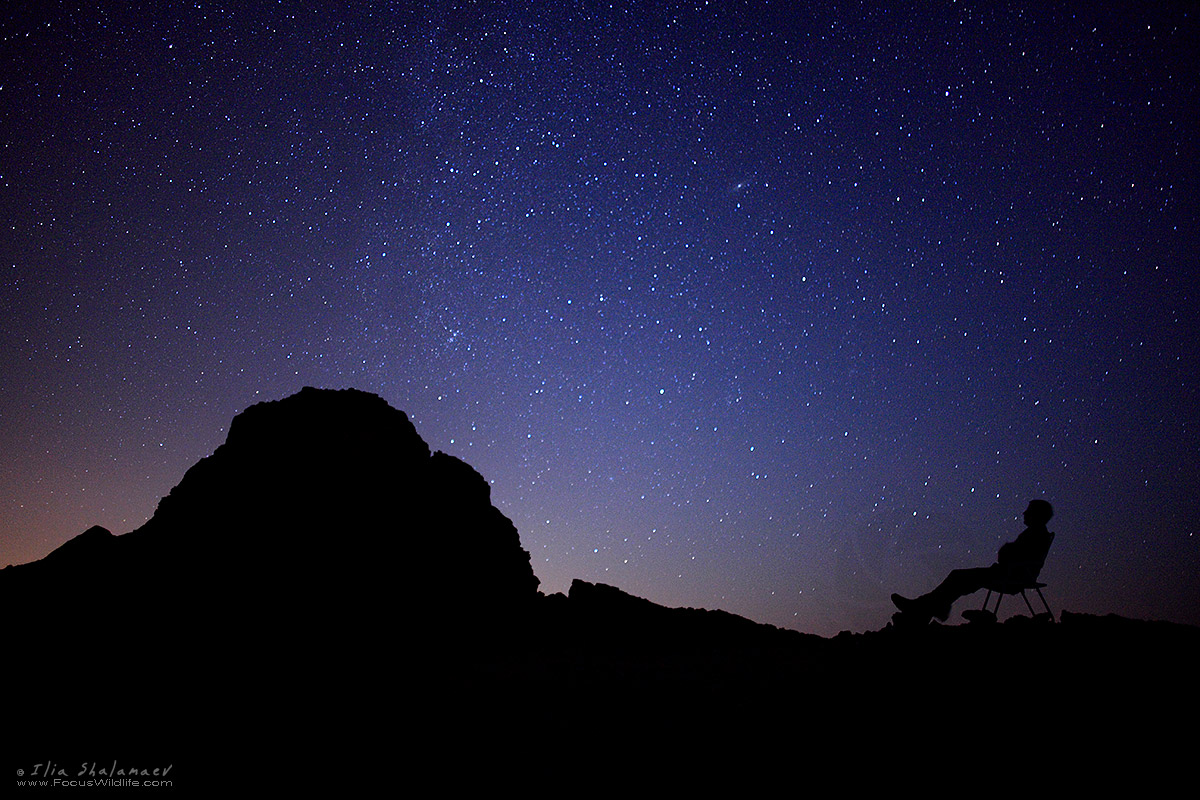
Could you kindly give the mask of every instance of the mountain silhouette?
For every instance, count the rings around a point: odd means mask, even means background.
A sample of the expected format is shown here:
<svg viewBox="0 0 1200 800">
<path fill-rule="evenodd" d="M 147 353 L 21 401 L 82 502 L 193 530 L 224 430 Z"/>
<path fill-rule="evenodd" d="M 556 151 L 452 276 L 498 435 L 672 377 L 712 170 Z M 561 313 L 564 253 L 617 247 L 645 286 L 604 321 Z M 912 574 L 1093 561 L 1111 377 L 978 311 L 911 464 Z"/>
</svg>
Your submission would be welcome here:
<svg viewBox="0 0 1200 800">
<path fill-rule="evenodd" d="M 17 655 L 15 684 L 30 687 L 16 701 L 32 741 L 61 742 L 64 736 L 128 739 L 138 747 L 215 724 L 218 718 L 245 718 L 248 708 L 272 736 L 262 743 L 246 738 L 241 746 L 276 751 L 322 738 L 318 731 L 355 728 L 364 708 L 393 711 L 412 705 L 405 682 L 444 675 L 458 660 L 463 641 L 484 641 L 527 613 L 540 585 L 513 524 L 492 505 L 488 483 L 464 461 L 429 449 L 405 414 L 371 393 L 306 389 L 288 398 L 254 405 L 233 420 L 225 443 L 189 469 L 143 526 L 119 536 L 94 526 L 41 560 L 0 570 L 0 599 L 4 608 L 22 610 L 9 645 Z M 141 708 L 137 720 L 84 715 L 111 703 Z M 224 745 L 241 737 L 223 732 Z"/>
<path fill-rule="evenodd" d="M 36 563 L 4 569 L 0 592 L 33 591 L 38 584 L 59 586 L 53 594 L 74 614 L 85 613 L 103 619 L 118 609 L 142 622 L 238 616 L 250 608 L 275 604 L 288 610 L 274 624 L 296 619 L 306 628 L 336 618 L 335 626 L 345 625 L 345 609 L 370 610 L 385 602 L 390 611 L 422 620 L 461 612 L 500 615 L 537 597 L 538 582 L 514 526 L 490 502 L 490 486 L 468 464 L 441 452 L 431 452 L 405 414 L 374 395 L 354 390 L 332 391 L 307 388 L 290 398 L 254 405 L 233 419 L 226 442 L 187 471 L 144 526 L 119 537 L 94 527 Z M 89 597 L 86 610 L 75 605 L 80 594 Z"/>
<path fill-rule="evenodd" d="M 1062 613 L 1059 625 L 1017 617 L 1003 624 L 845 634 L 829 639 L 757 623 L 720 610 L 664 607 L 609 586 L 575 580 L 567 594 L 543 595 L 514 525 L 492 505 L 488 483 L 470 465 L 427 446 L 405 414 L 365 391 L 305 389 L 289 398 L 253 405 L 233 420 L 225 443 L 189 469 L 143 526 L 119 536 L 94 526 L 39 561 L 0 570 L 0 600 L 12 620 L 7 638 L 8 717 L 28 758 L 137 758 L 179 763 L 178 780 L 221 783 L 232 776 L 305 786 L 320 778 L 374 784 L 377 771 L 346 775 L 345 763 L 389 764 L 414 730 L 422 743 L 403 745 L 404 759 L 455 758 L 464 736 L 487 739 L 489 752 L 524 747 L 537 732 L 611 744 L 649 733 L 685 739 L 700 730 L 775 731 L 810 751 L 877 728 L 898 730 L 909 741 L 975 728 L 1016 733 L 1031 720 L 1048 718 L 1080 741 L 1096 734 L 1115 714 L 1146 731 L 1161 707 L 1198 711 L 1193 665 L 1200 648 L 1200 630 L 1186 626 Z"/>
</svg>

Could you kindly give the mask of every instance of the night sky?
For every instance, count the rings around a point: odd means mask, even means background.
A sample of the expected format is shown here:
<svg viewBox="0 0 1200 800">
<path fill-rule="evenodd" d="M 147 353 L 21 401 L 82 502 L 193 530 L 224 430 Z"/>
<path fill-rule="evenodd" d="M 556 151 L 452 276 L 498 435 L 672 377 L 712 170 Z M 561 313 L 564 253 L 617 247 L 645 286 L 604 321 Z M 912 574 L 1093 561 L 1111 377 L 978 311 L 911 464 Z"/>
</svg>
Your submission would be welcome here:
<svg viewBox="0 0 1200 800">
<path fill-rule="evenodd" d="M 1063 4 L 951 3 L 528 2 L 303 4 L 255 2 L 72 3 L 7 3 L 0 33 L 0 565 L 35 560 L 95 523 L 121 534 L 140 526 L 189 466 L 218 447 L 238 411 L 310 386 L 372 390 L 409 414 L 426 442 L 471 463 L 492 484 L 493 502 L 515 523 L 545 592 L 565 591 L 572 578 L 604 582 L 665 605 L 715 608 L 821 635 L 881 628 L 891 616 L 890 592 L 920 594 L 955 566 L 985 566 L 1019 531 L 1028 499 L 1054 503 L 1056 540 L 1043 573 L 1051 608 L 1200 623 L 1200 366 L 1197 276 L 1200 146 L 1200 10 L 1194 3 Z"/>
</svg>

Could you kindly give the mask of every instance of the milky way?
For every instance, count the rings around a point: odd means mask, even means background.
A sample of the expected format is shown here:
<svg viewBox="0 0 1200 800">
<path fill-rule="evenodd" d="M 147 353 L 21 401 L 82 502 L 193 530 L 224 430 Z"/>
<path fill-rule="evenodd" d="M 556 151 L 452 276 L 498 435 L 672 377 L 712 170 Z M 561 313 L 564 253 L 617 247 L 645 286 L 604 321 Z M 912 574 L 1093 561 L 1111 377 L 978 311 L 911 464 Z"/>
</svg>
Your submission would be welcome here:
<svg viewBox="0 0 1200 800">
<path fill-rule="evenodd" d="M 41 3 L 4 13 L 0 73 L 0 564 L 33 561 L 94 523 L 122 533 L 139 526 L 190 465 L 216 448 L 236 412 L 309 385 L 372 390 L 408 413 L 429 445 L 466 459 L 492 483 L 493 502 L 516 523 L 545 592 L 564 591 L 574 577 L 612 584 L 662 604 L 716 608 L 822 635 L 884 626 L 891 592 L 924 592 L 951 567 L 989 564 L 1033 496 L 1054 503 L 1057 538 L 1043 575 L 1052 607 L 1200 623 L 1197 193 L 1200 26 L 1188 2 L 1021 9 L 996 3 L 567 3 L 359 3 L 350 10 L 271 3 Z"/>
</svg>

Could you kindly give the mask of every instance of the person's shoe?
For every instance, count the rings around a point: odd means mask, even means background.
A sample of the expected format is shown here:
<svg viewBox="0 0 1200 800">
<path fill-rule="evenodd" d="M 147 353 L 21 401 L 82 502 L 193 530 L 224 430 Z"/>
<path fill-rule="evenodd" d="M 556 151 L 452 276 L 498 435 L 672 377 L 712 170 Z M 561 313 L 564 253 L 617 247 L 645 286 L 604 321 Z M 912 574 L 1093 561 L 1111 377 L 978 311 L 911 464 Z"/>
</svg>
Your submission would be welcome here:
<svg viewBox="0 0 1200 800">
<path fill-rule="evenodd" d="M 939 604 L 935 601 L 931 603 L 932 607 L 931 613 L 933 617 L 937 618 L 940 622 L 946 622 L 950 614 L 952 604 L 948 602 Z"/>
<path fill-rule="evenodd" d="M 928 604 L 921 598 L 910 599 L 894 593 L 890 596 L 892 601 L 907 621 L 927 624 L 932 614 Z"/>
</svg>

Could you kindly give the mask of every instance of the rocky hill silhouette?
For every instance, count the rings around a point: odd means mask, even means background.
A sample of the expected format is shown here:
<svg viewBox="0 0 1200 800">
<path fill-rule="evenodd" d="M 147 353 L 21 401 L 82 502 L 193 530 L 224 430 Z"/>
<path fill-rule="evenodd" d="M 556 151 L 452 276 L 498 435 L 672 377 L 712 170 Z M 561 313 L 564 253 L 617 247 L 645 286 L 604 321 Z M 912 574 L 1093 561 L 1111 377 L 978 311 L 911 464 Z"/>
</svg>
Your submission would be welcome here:
<svg viewBox="0 0 1200 800">
<path fill-rule="evenodd" d="M 37 562 L 0 570 L 0 598 L 12 621 L 6 635 L 10 720 L 26 750 L 64 762 L 75 757 L 163 759 L 181 763 L 180 780 L 224 780 L 241 764 L 272 764 L 264 780 L 306 783 L 319 774 L 342 781 L 346 762 L 377 764 L 393 761 L 403 731 L 421 730 L 424 746 L 404 745 L 405 758 L 446 756 L 445 743 L 485 735 L 493 749 L 568 730 L 573 741 L 624 741 L 634 732 L 686 738 L 698 730 L 773 731 L 808 749 L 873 730 L 900 730 L 908 741 L 978 729 L 1016 734 L 1033 719 L 1049 719 L 1076 742 L 1122 724 L 1151 730 L 1162 707 L 1192 715 L 1198 708 L 1194 673 L 1200 630 L 1178 625 L 1062 613 L 1058 625 L 1017 617 L 1002 625 L 876 631 L 827 639 L 761 624 L 718 610 L 665 608 L 612 587 L 576 581 L 567 594 L 543 595 L 514 525 L 491 504 L 489 485 L 473 468 L 452 456 L 431 451 L 404 414 L 368 392 L 307 389 L 286 399 L 254 405 L 233 419 L 226 442 L 188 471 L 144 526 L 120 536 L 94 526 Z"/>
<path fill-rule="evenodd" d="M 514 526 L 490 502 L 490 486 L 468 464 L 441 452 L 431 452 L 406 416 L 376 396 L 355 390 L 324 391 L 308 388 L 285 400 L 256 404 L 233 419 L 226 442 L 188 471 L 145 525 L 120 537 L 94 527 L 37 563 L 4 569 L 0 592 L 43 592 L 42 603 L 64 602 L 69 613 L 99 614 L 101 620 L 118 611 L 140 622 L 242 615 L 256 607 L 289 609 L 272 620 L 273 626 L 295 620 L 304 627 L 347 624 L 335 611 L 341 606 L 371 609 L 386 601 L 390 613 L 420 621 L 438 613 L 504 614 L 536 597 L 538 582 Z M 76 602 L 81 595 L 89 599 L 82 610 Z"/>
</svg>

